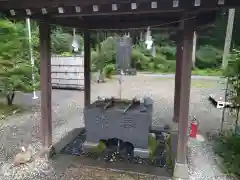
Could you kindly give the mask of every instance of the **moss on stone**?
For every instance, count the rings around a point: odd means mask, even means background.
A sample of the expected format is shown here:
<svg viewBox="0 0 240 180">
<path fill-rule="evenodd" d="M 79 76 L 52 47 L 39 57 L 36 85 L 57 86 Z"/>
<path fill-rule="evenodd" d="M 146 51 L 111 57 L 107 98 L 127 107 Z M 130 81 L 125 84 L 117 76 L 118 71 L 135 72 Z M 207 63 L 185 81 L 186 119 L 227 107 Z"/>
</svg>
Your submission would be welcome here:
<svg viewBox="0 0 240 180">
<path fill-rule="evenodd" d="M 167 159 L 167 163 L 168 167 L 173 168 L 172 155 L 172 138 L 171 134 L 170 134 L 167 139 L 167 145 L 166 146 L 167 156 L 168 154 Z"/>
<path fill-rule="evenodd" d="M 151 135 L 149 135 L 149 142 L 150 156 L 149 155 L 150 159 L 153 159 L 153 157 L 156 151 L 158 144 L 158 142 L 155 136 Z"/>
<path fill-rule="evenodd" d="M 95 147 L 93 151 L 97 154 L 100 154 L 104 152 L 106 148 L 106 146 L 104 142 L 102 141 L 101 140 L 96 148 Z"/>
</svg>

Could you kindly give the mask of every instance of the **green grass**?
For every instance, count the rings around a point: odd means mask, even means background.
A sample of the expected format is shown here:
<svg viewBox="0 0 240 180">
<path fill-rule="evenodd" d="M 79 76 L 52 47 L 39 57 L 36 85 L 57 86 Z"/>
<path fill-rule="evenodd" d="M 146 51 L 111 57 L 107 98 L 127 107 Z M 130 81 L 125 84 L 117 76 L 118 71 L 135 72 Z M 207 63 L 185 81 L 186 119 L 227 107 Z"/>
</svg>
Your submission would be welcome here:
<svg viewBox="0 0 240 180">
<path fill-rule="evenodd" d="M 8 105 L 1 103 L 0 104 L 0 120 L 2 120 L 7 119 L 5 118 L 14 114 L 19 113 L 23 111 L 23 108 L 19 106 L 15 105 L 8 106 Z"/>
<path fill-rule="evenodd" d="M 196 69 L 192 70 L 192 75 L 208 76 L 222 76 L 223 74 L 222 70 L 220 69 Z M 148 70 L 150 71 L 145 70 L 147 71 L 141 71 L 144 72 L 152 73 L 155 74 L 153 73 L 169 74 L 173 74 L 176 72 L 174 71 L 175 72 L 170 71 L 172 72 L 168 72 L 164 71 L 164 72 L 160 70 L 152 71 Z M 139 72 L 141 72 L 140 70 Z"/>
<path fill-rule="evenodd" d="M 208 76 L 222 76 L 222 71 L 219 69 L 194 69 L 192 72 L 193 75 Z"/>
</svg>

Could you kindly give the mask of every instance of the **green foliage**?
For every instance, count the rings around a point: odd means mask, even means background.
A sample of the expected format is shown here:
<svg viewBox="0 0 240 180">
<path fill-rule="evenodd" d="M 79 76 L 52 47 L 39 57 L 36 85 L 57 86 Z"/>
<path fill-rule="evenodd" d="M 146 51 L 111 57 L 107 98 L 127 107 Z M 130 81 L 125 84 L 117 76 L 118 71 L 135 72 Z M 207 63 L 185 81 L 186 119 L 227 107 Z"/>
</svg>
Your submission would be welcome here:
<svg viewBox="0 0 240 180">
<path fill-rule="evenodd" d="M 176 56 L 176 47 L 174 46 L 161 46 L 163 47 L 158 47 L 157 50 L 157 52 L 162 54 L 167 58 L 165 59 L 171 60 L 175 60 Z"/>
<path fill-rule="evenodd" d="M 55 28 L 57 29 L 54 29 L 51 36 L 52 44 L 52 51 L 53 53 L 60 54 L 64 52 L 68 52 L 71 51 L 71 46 L 73 39 L 71 35 L 67 33 L 64 33 L 62 29 L 63 28 L 57 27 Z"/>
<path fill-rule="evenodd" d="M 17 90 L 23 91 L 28 90 L 30 85 L 31 79 L 31 73 L 32 71 L 30 63 L 28 59 L 25 59 L 26 55 L 26 48 L 27 43 L 25 33 L 26 32 L 23 24 L 19 23 L 13 23 L 9 21 L 5 20 L 1 20 L 0 23 L 1 30 L 0 37 L 1 41 L 0 42 L 0 91 L 2 96 L 6 97 L 8 105 L 11 105 L 14 97 L 14 92 Z"/>
<path fill-rule="evenodd" d="M 231 91 L 230 96 L 233 103 L 233 104 L 238 105 L 240 104 L 240 51 L 238 50 L 233 50 L 233 52 L 230 57 L 231 59 L 227 68 L 225 72 L 224 73 L 226 77 L 228 77 L 230 85 Z"/>
<path fill-rule="evenodd" d="M 102 141 L 100 141 L 97 147 L 93 149 L 93 152 L 99 155 L 99 154 L 103 153 L 106 149 L 106 144 Z"/>
<path fill-rule="evenodd" d="M 217 68 L 221 65 L 222 55 L 222 51 L 221 51 L 218 49 L 213 47 L 213 46 L 206 45 L 204 46 L 200 46 L 196 53 L 196 64 L 197 68 L 202 69 L 206 68 L 210 68 L 212 69 Z"/>
<path fill-rule="evenodd" d="M 240 135 L 231 131 L 225 133 L 217 139 L 216 143 L 214 147 L 215 152 L 223 159 L 227 173 L 232 174 L 236 174 L 234 175 L 240 176 Z"/>
<path fill-rule="evenodd" d="M 232 131 L 225 133 L 220 137 L 216 143 L 215 152 L 221 156 L 225 164 L 226 169 L 228 173 L 235 174 L 240 177 L 240 136 L 238 124 L 237 122 L 238 120 L 237 118 L 234 131 Z M 229 95 L 233 105 L 238 106 L 240 103 L 240 51 L 238 50 L 233 50 L 233 51 L 230 57 L 230 61 L 228 66 L 224 73 L 225 76 L 228 77 L 230 88 Z"/>
<path fill-rule="evenodd" d="M 208 28 L 201 32 L 201 30 L 198 34 L 199 37 L 198 37 L 197 41 L 200 46 L 205 45 L 209 45 L 219 49 L 223 49 L 224 45 L 225 38 L 226 32 L 227 22 L 228 16 L 228 12 L 227 14 L 228 9 L 223 9 L 218 12 L 215 23 L 213 24 L 213 28 Z M 237 38 L 237 35 L 235 38 L 233 35 L 233 40 Z M 234 25 L 234 30 L 237 26 Z M 234 17 L 237 18 L 237 16 Z"/>
<path fill-rule="evenodd" d="M 92 51 L 91 54 L 91 68 L 92 72 L 96 72 L 98 69 L 97 65 L 99 56 L 98 57 L 98 52 L 94 51 Z"/>
<path fill-rule="evenodd" d="M 148 68 L 148 63 L 149 63 L 151 59 L 148 57 L 144 55 L 145 54 L 141 52 L 141 51 L 137 49 L 133 49 L 132 54 L 132 59 L 135 63 L 137 69 L 142 70 L 147 70 Z"/>
<path fill-rule="evenodd" d="M 115 67 L 116 49 L 116 41 L 117 37 L 116 36 L 114 37 L 109 37 L 97 46 L 97 47 L 96 51 L 92 51 L 91 55 L 92 55 L 91 59 L 92 63 L 92 70 L 95 71 L 99 70 L 103 71 L 104 75 L 109 78 L 115 71 Z"/>
<path fill-rule="evenodd" d="M 63 28 L 59 27 L 55 27 L 52 31 L 51 39 L 52 41 L 52 52 L 55 54 L 61 54 L 67 52 L 72 52 L 72 49 L 73 35 L 72 35 L 69 33 L 64 31 Z M 83 38 L 81 36 L 77 35 L 76 34 L 76 39 L 79 44 L 80 49 L 79 49 L 80 51 L 83 50 Z"/>
<path fill-rule="evenodd" d="M 149 135 L 148 139 L 150 152 L 150 159 L 153 159 L 154 156 L 158 145 L 159 144 L 155 136 Z"/>
<path fill-rule="evenodd" d="M 205 69 L 201 69 L 195 68 L 192 72 L 193 75 L 196 75 L 207 76 L 205 75 L 210 76 L 222 76 L 223 74 L 222 70 L 220 69 L 216 69 L 218 68 L 214 69 L 207 68 Z"/>
<path fill-rule="evenodd" d="M 151 51 L 146 49 L 146 45 L 142 42 L 138 44 L 133 46 L 132 55 L 132 59 L 133 63 L 138 70 L 142 71 L 163 72 L 165 73 L 170 72 L 175 72 L 176 66 L 175 59 L 174 61 L 176 52 L 174 47 L 166 47 L 168 46 L 161 47 L 157 47 L 157 55 L 155 59 L 151 55 Z M 115 67 L 116 45 L 116 38 L 111 37 L 101 43 L 100 48 L 95 51 L 92 51 L 92 70 L 97 71 L 101 66 L 101 61 L 105 61 L 103 66 L 105 75 L 109 77 L 110 73 L 115 73 Z M 167 60 L 168 57 L 171 60 Z"/>
<path fill-rule="evenodd" d="M 146 49 L 145 43 L 141 41 L 137 44 L 133 45 L 132 55 L 132 59 L 133 63 L 138 70 L 142 71 L 146 71 L 168 73 L 174 73 L 176 68 L 176 48 L 171 40 L 165 39 L 161 44 L 163 46 L 156 46 L 156 56 L 155 58 L 151 56 L 151 51 Z M 218 70 L 221 64 L 222 51 L 214 47 L 209 45 L 200 46 L 196 54 L 196 65 L 197 69 L 192 73 L 200 75 L 221 75 L 221 71 Z M 104 62 L 103 67 L 108 66 L 103 69 L 110 69 L 104 72 L 114 72 L 113 64 L 115 64 L 116 49 L 115 48 L 116 38 L 111 37 L 101 43 L 100 48 L 92 52 L 92 63 L 93 61 L 92 70 L 97 71 L 101 66 L 101 60 L 105 61 Z M 162 38 L 169 38 L 169 36 L 164 36 L 163 33 Z"/>
<path fill-rule="evenodd" d="M 172 39 L 171 40 L 171 35 L 170 33 L 165 31 L 166 32 L 162 31 L 162 32 L 158 30 L 157 32 L 153 31 L 151 32 L 154 34 L 152 34 L 155 44 L 159 45 L 160 46 L 174 46 L 174 43 Z"/>
<path fill-rule="evenodd" d="M 104 41 L 100 44 L 99 55 L 100 53 L 100 58 L 104 59 L 105 64 L 112 63 L 116 62 L 115 61 L 116 53 L 116 41 L 117 37 L 116 36 L 114 37 L 109 37 Z M 100 60 L 99 61 L 100 63 Z"/>
<path fill-rule="evenodd" d="M 111 74 L 112 75 L 116 72 L 116 68 L 115 64 L 107 64 L 104 68 L 103 73 L 104 71 L 104 75 L 108 78 L 111 78 Z"/>
<path fill-rule="evenodd" d="M 64 52 L 60 54 L 62 55 L 61 56 L 69 57 L 67 56 L 73 56 L 73 53 L 71 52 Z"/>
</svg>

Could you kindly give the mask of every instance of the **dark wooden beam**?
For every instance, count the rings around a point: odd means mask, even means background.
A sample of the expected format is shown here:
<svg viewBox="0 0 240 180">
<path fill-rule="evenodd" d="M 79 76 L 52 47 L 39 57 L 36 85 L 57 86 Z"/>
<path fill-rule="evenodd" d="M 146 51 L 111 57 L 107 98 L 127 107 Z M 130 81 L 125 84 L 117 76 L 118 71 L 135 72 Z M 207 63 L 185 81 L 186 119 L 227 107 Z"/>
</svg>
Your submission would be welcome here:
<svg viewBox="0 0 240 180">
<path fill-rule="evenodd" d="M 76 12 L 75 6 L 79 6 L 81 8 L 81 12 L 78 13 L 87 15 L 116 14 L 130 13 L 157 12 L 167 12 L 193 10 L 195 11 L 207 9 L 209 10 L 224 7 L 235 7 L 240 6 L 240 1 L 234 0 L 225 0 L 225 4 L 218 4 L 219 0 L 202 0 L 199 6 L 195 6 L 195 0 L 179 0 L 179 3 L 177 7 L 173 7 L 173 0 L 165 0 L 157 1 L 157 7 L 152 7 L 152 0 L 137 0 L 135 1 L 121 0 L 88 0 L 40 0 L 42 1 L 36 0 L 10 0 L 8 1 L 0 1 L 0 10 L 2 11 L 6 10 L 8 11 L 11 9 L 16 11 L 22 9 L 24 12 L 26 8 L 31 10 L 34 9 L 40 12 L 42 8 L 46 8 L 47 11 L 53 11 L 58 13 L 58 7 L 62 7 L 67 13 L 72 12 L 70 13 Z M 131 9 L 131 3 L 136 2 L 136 9 Z M 93 5 L 98 5 L 98 11 L 94 12 L 93 9 Z M 112 4 L 116 4 L 118 8 L 115 10 L 112 9 Z M 60 14 L 64 14 L 64 12 Z"/>
<path fill-rule="evenodd" d="M 14 10 L 15 14 L 14 16 L 27 16 L 26 9 L 28 9 L 32 12 L 30 16 L 36 14 L 40 14 L 41 16 L 45 16 L 42 13 L 42 8 L 45 8 L 47 12 L 46 13 L 45 15 L 56 17 L 72 17 L 93 16 L 101 16 L 106 15 L 110 16 L 114 15 L 135 14 L 143 14 L 152 13 L 154 14 L 162 12 L 166 12 L 170 13 L 169 16 L 173 12 L 180 12 L 184 10 L 179 7 L 175 8 L 171 6 L 165 6 L 169 4 L 170 3 L 159 6 L 159 4 L 157 8 L 151 8 L 151 3 L 150 1 L 148 2 L 142 3 L 137 6 L 137 9 L 131 9 L 131 3 L 124 4 L 120 4 L 117 10 L 112 10 L 112 4 L 98 5 L 98 11 L 94 12 L 93 9 L 93 5 L 89 5 L 87 6 L 81 7 L 81 12 L 77 12 L 75 8 L 75 6 L 67 6 L 59 5 L 56 7 L 51 7 L 43 6 L 38 8 L 36 7 L 24 7 L 20 8 L 19 6 L 15 7 L 3 8 L 2 11 L 8 16 L 12 16 L 12 15 L 9 10 Z M 58 13 L 58 7 L 62 7 L 63 11 L 62 13 Z M 172 1 L 167 1 L 170 2 Z M 1 6 L 0 9 L 1 11 Z"/>
<path fill-rule="evenodd" d="M 74 27 L 80 29 L 126 29 L 143 28 L 143 29 L 149 26 L 153 28 L 163 28 L 161 29 L 170 28 L 177 28 L 180 22 L 181 14 L 176 14 L 176 15 L 171 17 L 171 16 L 168 17 L 163 14 L 158 14 L 154 16 L 149 15 L 147 16 L 144 15 L 118 16 L 111 17 L 113 16 L 108 17 L 110 16 L 95 17 L 97 18 L 91 17 L 87 17 L 83 19 L 73 18 L 72 17 L 70 22 L 69 18 L 51 18 L 51 23 L 56 24 L 57 24 L 68 27 Z M 206 12 L 197 14 L 196 19 L 197 23 L 196 21 L 197 26 L 205 26 L 214 22 L 216 18 L 216 12 L 214 11 L 212 12 Z M 191 18 L 195 18 L 195 14 L 188 17 Z"/>
<path fill-rule="evenodd" d="M 66 27 L 81 29 L 85 29 L 94 30 L 99 29 L 103 30 L 103 29 L 107 30 L 130 29 L 145 29 L 149 26 L 154 29 L 177 29 L 180 21 L 181 17 L 183 17 L 183 12 L 175 12 L 173 13 L 165 13 L 151 14 L 153 13 L 143 14 L 122 15 L 108 16 L 101 16 L 95 17 L 97 16 L 77 17 L 53 17 L 49 15 L 43 16 L 40 14 L 35 14 L 31 16 L 31 18 L 42 22 L 47 21 L 54 25 L 58 25 Z M 196 17 L 196 25 L 199 29 L 199 27 L 205 27 L 212 24 L 215 20 L 216 16 L 216 11 L 204 11 L 196 14 L 190 13 L 189 17 Z M 26 17 L 23 13 L 22 16 L 17 16 L 13 18 L 17 19 L 22 19 Z"/>
<path fill-rule="evenodd" d="M 17 9 L 22 8 L 44 8 L 42 7 L 49 8 L 54 7 L 81 6 L 85 7 L 91 5 L 97 5 L 116 4 L 128 4 L 131 2 L 127 0 L 40 0 L 42 1 L 36 0 L 10 0 L 8 1 L 0 1 L 0 3 L 4 9 L 8 9 L 15 8 Z M 138 3 L 151 2 L 150 0 L 137 0 Z M 167 1 L 168 2 L 167 5 L 171 1 L 167 0 L 162 0 L 165 5 Z"/>
<path fill-rule="evenodd" d="M 191 20 L 185 20 L 182 25 L 182 49 L 181 56 L 182 60 L 180 66 L 180 71 L 181 77 L 179 86 L 180 86 L 179 110 L 178 119 L 179 125 L 178 129 L 179 133 L 178 147 L 177 160 L 176 162 L 180 164 L 186 164 L 187 162 L 187 148 L 188 132 L 189 112 L 190 88 L 191 80 L 192 58 L 193 39 L 193 35 L 195 28 L 195 20 L 193 19 Z"/>
<path fill-rule="evenodd" d="M 193 36 L 193 35 L 195 28 L 195 21 L 196 20 L 193 19 L 189 20 L 185 20 L 181 25 L 183 31 L 182 34 L 182 49 L 181 56 L 182 60 L 180 64 L 180 68 L 179 68 L 181 77 L 175 80 L 179 81 L 179 85 L 178 83 L 180 93 L 179 94 L 179 101 L 178 106 L 179 110 L 178 115 L 178 133 L 177 152 L 177 156 L 174 171 L 174 179 L 189 179 L 188 169 L 187 156 L 188 129 L 189 117 L 189 112 L 190 92 L 191 78 L 192 58 Z"/>
<path fill-rule="evenodd" d="M 180 29 L 177 31 L 176 44 L 176 63 L 175 80 L 174 98 L 174 107 L 173 122 L 178 122 L 179 119 L 180 103 L 181 80 L 181 76 L 182 70 L 181 72 L 182 63 L 183 57 L 182 59 L 183 37 L 183 31 L 184 30 Z"/>
<path fill-rule="evenodd" d="M 9 0 L 11 1 L 6 1 L 0 2 L 1 7 L 4 9 L 16 9 L 37 8 L 49 8 L 56 7 L 54 8 L 61 7 L 82 6 L 83 8 L 86 7 L 94 5 L 104 6 L 105 5 L 110 5 L 115 4 L 119 5 L 119 10 L 121 7 L 126 7 L 123 5 L 127 4 L 130 10 L 131 6 L 131 1 L 127 0 L 100 0 L 102 1 L 96 0 L 40 0 L 42 1 L 36 0 Z M 160 0 L 162 1 L 157 1 L 158 3 L 158 7 L 161 9 L 169 9 L 169 8 L 173 9 L 173 4 L 171 0 Z M 141 6 L 143 4 L 150 4 L 148 5 L 150 8 L 152 0 L 137 0 L 132 2 L 137 2 L 137 6 Z M 180 0 L 179 7 L 179 8 L 183 8 L 187 3 L 185 5 L 184 1 L 190 1 L 188 0 Z"/>
<path fill-rule="evenodd" d="M 50 24 L 46 22 L 42 23 L 40 21 L 39 25 L 40 43 L 40 79 L 41 99 L 41 129 L 40 129 L 42 137 L 42 143 L 44 147 L 49 147 L 52 143 L 52 115 L 51 94 L 51 89 L 52 91 L 51 84 L 51 52 L 50 28 Z"/>
<path fill-rule="evenodd" d="M 110 20 L 106 20 L 104 21 L 99 19 L 99 21 L 93 20 L 95 21 L 82 21 L 75 19 L 74 21 L 73 19 L 70 21 L 66 19 L 62 19 L 60 18 L 58 19 L 53 19 L 50 21 L 54 24 L 58 24 L 64 26 L 71 27 L 75 27 L 81 29 L 119 29 L 142 28 L 140 27 L 145 28 L 149 26 L 162 27 L 177 27 L 178 24 L 177 19 L 167 20 L 160 20 L 162 19 L 156 20 L 152 20 L 146 21 L 148 20 L 143 21 L 139 20 L 140 21 L 134 20 L 136 21 L 115 21 L 111 19 Z"/>
</svg>

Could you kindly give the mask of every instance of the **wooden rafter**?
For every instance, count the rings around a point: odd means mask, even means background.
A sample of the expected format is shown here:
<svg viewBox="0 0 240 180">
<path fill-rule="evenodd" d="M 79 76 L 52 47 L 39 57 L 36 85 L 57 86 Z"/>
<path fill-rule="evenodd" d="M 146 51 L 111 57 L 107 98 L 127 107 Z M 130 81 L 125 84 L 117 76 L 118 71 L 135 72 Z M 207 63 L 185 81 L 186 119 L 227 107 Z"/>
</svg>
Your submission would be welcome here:
<svg viewBox="0 0 240 180">
<path fill-rule="evenodd" d="M 9 18 L 23 18 L 30 17 L 37 20 L 43 21 L 48 20 L 51 24 L 55 24 L 82 29 L 113 29 L 136 28 L 144 26 L 150 26 L 161 25 L 164 29 L 166 26 L 175 28 L 179 24 L 172 21 L 179 21 L 186 12 L 191 14 L 197 17 L 197 26 L 204 26 L 213 22 L 215 16 L 203 16 L 206 14 L 217 11 L 220 7 L 231 6 L 236 6 L 240 5 L 240 0 L 205 0 L 197 1 L 201 3 L 197 5 L 196 0 L 136 0 L 134 1 L 124 0 L 49 0 L 0 0 L 0 12 L 2 12 Z M 118 18 L 129 15 L 126 19 L 121 20 Z M 130 20 L 131 17 L 137 15 L 136 19 Z M 152 20 L 152 16 L 158 17 Z M 108 20 L 104 19 L 109 16 Z"/>
<path fill-rule="evenodd" d="M 33 0 L 5 0 L 0 2 L 0 8 L 2 11 L 7 10 L 5 11 L 13 10 L 18 11 L 35 10 L 41 12 L 44 7 L 47 12 L 58 13 L 58 8 L 60 7 L 64 9 L 63 15 L 66 12 L 70 14 L 76 14 L 80 15 L 89 14 L 95 15 L 96 14 L 107 14 L 130 13 L 153 12 L 167 12 L 188 10 L 211 9 L 215 9 L 221 7 L 234 5 L 235 6 L 240 5 L 240 2 L 236 0 L 200 0 L 201 4 L 196 4 L 194 0 L 163 0 L 159 1 L 155 0 L 137 0 L 133 1 L 121 0 L 86 0 Z"/>
<path fill-rule="evenodd" d="M 151 28 L 162 29 L 172 29 L 176 30 L 181 22 L 182 13 L 171 13 L 168 17 L 168 13 L 160 15 L 159 14 L 153 15 L 150 14 L 146 15 L 130 15 L 114 16 L 110 16 L 90 17 L 92 16 L 84 17 L 72 17 L 70 21 L 68 17 L 61 17 L 55 18 L 47 16 L 43 18 L 40 16 L 33 16 L 33 19 L 42 21 L 46 21 L 52 24 L 59 25 L 67 27 L 82 29 L 94 29 L 92 30 L 101 29 L 117 30 L 122 29 L 146 29 L 146 27 L 151 26 Z M 215 11 L 211 12 L 206 12 L 194 15 L 193 13 L 190 18 L 196 17 L 197 24 L 195 25 L 198 27 L 203 27 L 207 26 L 215 21 L 216 13 Z"/>
<path fill-rule="evenodd" d="M 63 7 L 74 6 L 79 5 L 77 6 L 85 7 L 91 5 L 100 5 L 100 6 L 116 4 L 122 6 L 120 5 L 127 4 L 135 3 L 140 6 L 142 5 L 140 4 L 149 4 L 149 8 L 150 7 L 152 2 L 156 2 L 158 5 L 159 9 L 165 10 L 166 9 L 175 8 L 177 7 L 173 7 L 173 2 L 177 2 L 176 1 L 170 0 L 163 0 L 159 1 L 155 0 L 156 1 L 150 0 L 137 0 L 133 1 L 125 0 L 100 0 L 102 1 L 96 0 L 40 0 L 42 1 L 34 0 L 4 0 L 6 1 L 1 1 L 1 6 L 5 9 L 9 9 L 14 8 L 12 9 L 25 8 L 37 8 L 50 7 L 48 8 L 54 7 L 58 7 L 62 6 Z M 178 8 L 182 8 L 183 9 L 196 7 L 209 8 L 217 7 L 219 4 L 219 0 L 201 0 L 201 2 L 200 6 L 196 5 L 195 4 L 195 0 L 178 0 Z M 221 2 L 220 5 L 230 5 L 234 4 L 235 5 L 237 1 L 235 0 L 224 0 L 227 2 L 223 4 Z"/>
</svg>

